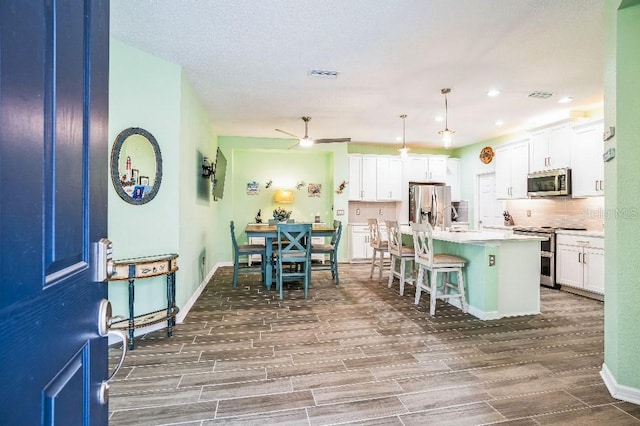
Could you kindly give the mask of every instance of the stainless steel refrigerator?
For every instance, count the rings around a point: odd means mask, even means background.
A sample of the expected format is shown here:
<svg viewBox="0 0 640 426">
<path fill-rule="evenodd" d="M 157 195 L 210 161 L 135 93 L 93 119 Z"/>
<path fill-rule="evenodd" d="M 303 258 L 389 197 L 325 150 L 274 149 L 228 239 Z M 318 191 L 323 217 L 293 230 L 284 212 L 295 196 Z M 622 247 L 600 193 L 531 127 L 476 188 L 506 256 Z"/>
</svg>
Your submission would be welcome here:
<svg viewBox="0 0 640 426">
<path fill-rule="evenodd" d="M 451 226 L 452 217 L 451 188 L 448 186 L 437 184 L 426 184 L 411 182 L 409 184 L 409 222 L 418 223 L 428 222 L 433 226 L 439 226 L 443 228 Z"/>
</svg>

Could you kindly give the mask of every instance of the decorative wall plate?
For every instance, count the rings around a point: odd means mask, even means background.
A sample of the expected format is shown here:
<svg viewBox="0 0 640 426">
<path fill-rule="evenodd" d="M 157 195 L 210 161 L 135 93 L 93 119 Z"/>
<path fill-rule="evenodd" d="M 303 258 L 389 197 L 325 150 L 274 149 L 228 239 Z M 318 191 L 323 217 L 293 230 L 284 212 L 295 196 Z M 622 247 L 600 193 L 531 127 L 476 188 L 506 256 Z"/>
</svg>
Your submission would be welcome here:
<svg viewBox="0 0 640 426">
<path fill-rule="evenodd" d="M 485 164 L 489 164 L 492 160 L 495 154 L 492 148 L 488 146 L 482 149 L 479 155 L 480 160 Z"/>
</svg>

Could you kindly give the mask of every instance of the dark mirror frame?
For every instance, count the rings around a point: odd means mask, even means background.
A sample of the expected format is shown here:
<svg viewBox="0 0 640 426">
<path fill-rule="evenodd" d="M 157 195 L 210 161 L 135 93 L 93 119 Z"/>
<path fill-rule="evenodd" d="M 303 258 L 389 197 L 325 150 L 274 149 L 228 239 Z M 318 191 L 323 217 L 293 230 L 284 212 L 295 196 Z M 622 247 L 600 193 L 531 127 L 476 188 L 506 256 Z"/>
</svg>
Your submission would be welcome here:
<svg viewBox="0 0 640 426">
<path fill-rule="evenodd" d="M 154 136 L 149 132 L 141 128 L 135 127 L 131 127 L 124 130 L 117 136 L 111 151 L 111 177 L 113 185 L 118 195 L 126 202 L 131 204 L 138 205 L 145 204 L 154 199 L 158 192 L 162 179 L 162 160 L 160 148 Z M 142 136 L 147 139 L 152 146 L 154 151 L 156 167 L 156 174 L 151 191 L 143 198 L 139 198 L 135 199 L 124 191 L 120 181 L 119 170 L 119 158 L 122 147 L 128 137 L 136 134 Z"/>
</svg>

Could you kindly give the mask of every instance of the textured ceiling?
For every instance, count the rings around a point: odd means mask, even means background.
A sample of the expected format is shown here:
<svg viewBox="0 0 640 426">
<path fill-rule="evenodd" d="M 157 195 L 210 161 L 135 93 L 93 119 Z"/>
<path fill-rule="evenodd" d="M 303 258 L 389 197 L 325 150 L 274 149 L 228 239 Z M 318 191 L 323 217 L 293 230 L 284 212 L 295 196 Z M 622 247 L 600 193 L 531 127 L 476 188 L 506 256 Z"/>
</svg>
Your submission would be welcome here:
<svg viewBox="0 0 640 426">
<path fill-rule="evenodd" d="M 401 114 L 406 114 L 406 144 L 440 146 L 438 133 L 445 125 L 433 118 L 444 113 L 443 88 L 452 88 L 448 98 L 448 127 L 455 131 L 453 147 L 464 145 L 567 117 L 569 109 L 589 109 L 601 105 L 603 98 L 604 41 L 602 0 L 135 0 L 111 0 L 111 31 L 113 38 L 180 65 L 207 111 L 217 135 L 286 138 L 273 129 L 279 128 L 301 136 L 305 133 L 301 116 L 310 115 L 309 136 L 317 138 L 351 137 L 356 142 L 394 143 L 402 133 Z M 338 79 L 309 77 L 309 70 L 316 68 L 339 71 Z M 526 96 L 533 91 L 549 91 L 555 95 L 548 99 L 533 99 Z M 492 99 L 485 95 L 490 88 L 501 89 L 502 95 Z M 575 98 L 569 105 L 556 102 L 565 95 Z M 505 121 L 503 126 L 494 126 L 497 119 Z"/>
</svg>

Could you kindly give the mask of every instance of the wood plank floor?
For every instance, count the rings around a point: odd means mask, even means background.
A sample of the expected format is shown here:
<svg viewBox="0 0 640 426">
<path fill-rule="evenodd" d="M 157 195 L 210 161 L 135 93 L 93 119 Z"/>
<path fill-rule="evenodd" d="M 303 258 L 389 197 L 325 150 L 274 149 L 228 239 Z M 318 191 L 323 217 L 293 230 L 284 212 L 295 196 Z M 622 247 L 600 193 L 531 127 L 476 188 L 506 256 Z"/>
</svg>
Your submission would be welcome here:
<svg viewBox="0 0 640 426">
<path fill-rule="evenodd" d="M 136 349 L 130 352 L 110 391 L 110 425 L 322 425 L 345 424 L 372 425 L 640 425 L 640 407 L 611 398 L 598 373 L 603 362 L 603 303 L 542 287 L 542 315 L 483 321 L 439 301 L 435 318 L 428 315 L 428 295 L 423 297 L 419 306 L 413 305 L 413 286 L 399 297 L 397 280 L 392 288 L 370 279 L 367 265 L 340 265 L 341 287 L 335 288 L 328 272 L 315 272 L 309 299 L 305 300 L 300 286 L 293 284 L 285 293 L 284 301 L 255 282 L 257 275 L 241 275 L 238 289 L 231 288 L 231 268 L 219 268 L 182 324 L 178 324 L 171 339 L 161 330 L 136 339 Z M 119 348 L 110 348 L 111 366 L 121 353 Z"/>
</svg>

